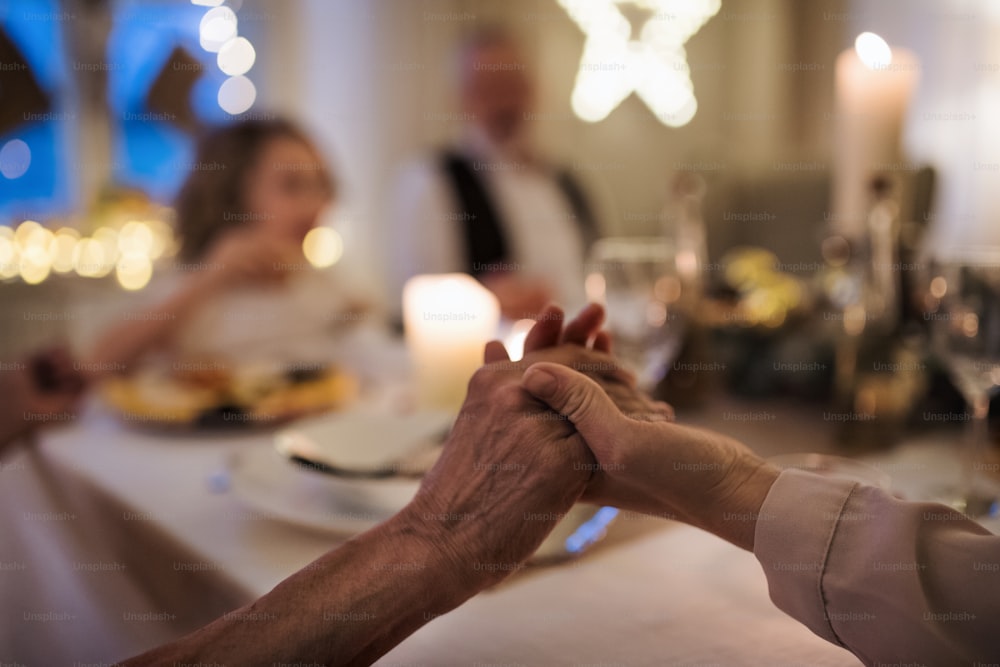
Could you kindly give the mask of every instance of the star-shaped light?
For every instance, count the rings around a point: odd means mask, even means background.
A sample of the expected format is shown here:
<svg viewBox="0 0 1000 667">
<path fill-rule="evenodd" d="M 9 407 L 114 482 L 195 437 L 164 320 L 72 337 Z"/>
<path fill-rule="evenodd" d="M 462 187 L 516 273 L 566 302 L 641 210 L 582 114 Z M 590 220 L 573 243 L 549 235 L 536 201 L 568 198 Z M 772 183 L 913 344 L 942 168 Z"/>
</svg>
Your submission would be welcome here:
<svg viewBox="0 0 1000 667">
<path fill-rule="evenodd" d="M 571 101 L 575 114 L 585 121 L 596 122 L 605 118 L 634 90 L 663 124 L 674 127 L 683 126 L 693 118 L 697 108 L 684 45 L 720 8 L 720 0 L 557 0 L 587 37 Z M 626 13 L 643 13 L 644 19 L 638 29 L 638 39 L 633 39 L 633 27 Z"/>
</svg>

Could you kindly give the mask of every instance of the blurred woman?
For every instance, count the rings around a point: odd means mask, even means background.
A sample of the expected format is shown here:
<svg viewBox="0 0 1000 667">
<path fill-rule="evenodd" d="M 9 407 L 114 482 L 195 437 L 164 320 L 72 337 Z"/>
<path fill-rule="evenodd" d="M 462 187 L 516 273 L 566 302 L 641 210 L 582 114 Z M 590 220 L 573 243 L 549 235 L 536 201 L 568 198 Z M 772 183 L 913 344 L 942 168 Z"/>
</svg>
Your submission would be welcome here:
<svg viewBox="0 0 1000 667">
<path fill-rule="evenodd" d="M 281 119 L 244 121 L 212 131 L 200 142 L 194 166 L 176 200 L 178 230 L 183 240 L 178 264 L 160 280 L 167 284 L 165 297 L 147 312 L 122 314 L 122 320 L 99 340 L 91 357 L 92 366 L 129 372 L 140 359 L 154 351 L 166 352 L 176 362 L 196 368 L 223 368 L 234 361 L 265 360 L 298 365 L 329 360 L 329 333 L 339 323 L 360 318 L 345 285 L 335 283 L 329 271 L 314 270 L 302 254 L 303 239 L 318 223 L 322 212 L 334 199 L 333 179 L 313 143 L 294 124 Z"/>
</svg>

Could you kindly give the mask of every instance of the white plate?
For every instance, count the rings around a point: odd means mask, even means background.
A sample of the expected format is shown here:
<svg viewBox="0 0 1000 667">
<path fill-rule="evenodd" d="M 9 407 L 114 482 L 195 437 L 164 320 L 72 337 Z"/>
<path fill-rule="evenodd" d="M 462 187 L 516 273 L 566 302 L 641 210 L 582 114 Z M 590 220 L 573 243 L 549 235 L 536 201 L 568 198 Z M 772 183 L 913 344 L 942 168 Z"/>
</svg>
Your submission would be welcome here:
<svg viewBox="0 0 1000 667">
<path fill-rule="evenodd" d="M 301 420 L 275 434 L 275 446 L 279 453 L 290 458 L 296 456 L 307 461 L 317 463 L 344 474 L 376 474 L 387 469 L 398 469 L 399 465 L 410 462 L 423 464 L 419 472 L 425 471 L 436 457 L 436 447 L 453 423 L 454 416 L 448 412 L 418 411 L 407 414 L 393 415 L 377 410 L 358 410 L 350 412 L 327 415 Z M 429 457 L 412 456 L 420 452 L 428 452 L 430 460 L 415 460 Z"/>
<path fill-rule="evenodd" d="M 291 463 L 268 446 L 249 448 L 235 452 L 230 461 L 230 488 L 236 497 L 250 507 L 270 517 L 309 529 L 346 535 L 353 535 L 367 530 L 388 518 L 401 509 L 413 498 L 419 486 L 419 480 L 396 478 L 377 480 L 357 480 L 319 474 Z"/>
<path fill-rule="evenodd" d="M 230 487 L 236 496 L 249 506 L 268 516 L 310 529 L 348 535 L 360 533 L 387 519 L 400 510 L 412 499 L 419 487 L 419 479 L 400 477 L 369 479 L 320 473 L 294 463 L 288 456 L 292 452 L 339 469 L 363 472 L 381 469 L 419 449 L 451 425 L 454 417 L 448 413 L 420 412 L 399 416 L 374 411 L 356 411 L 302 420 L 276 434 L 274 447 L 257 447 L 240 451 L 232 458 Z M 533 560 L 557 559 L 579 554 L 601 538 L 617 512 L 612 509 L 580 503 L 572 508 L 535 553 Z"/>
</svg>

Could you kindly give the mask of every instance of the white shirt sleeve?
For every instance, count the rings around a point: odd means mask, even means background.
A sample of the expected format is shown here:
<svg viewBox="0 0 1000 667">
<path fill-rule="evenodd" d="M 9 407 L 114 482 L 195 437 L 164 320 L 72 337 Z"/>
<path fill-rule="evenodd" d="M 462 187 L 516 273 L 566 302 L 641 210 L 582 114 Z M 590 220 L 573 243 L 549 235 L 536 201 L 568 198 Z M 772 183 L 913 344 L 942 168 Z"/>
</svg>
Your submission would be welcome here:
<svg viewBox="0 0 1000 667">
<path fill-rule="evenodd" d="M 388 227 L 390 290 L 390 311 L 400 313 L 402 288 L 408 279 L 419 274 L 461 272 L 465 269 L 464 252 L 451 193 L 437 164 L 429 159 L 402 167 L 397 180 Z"/>
</svg>

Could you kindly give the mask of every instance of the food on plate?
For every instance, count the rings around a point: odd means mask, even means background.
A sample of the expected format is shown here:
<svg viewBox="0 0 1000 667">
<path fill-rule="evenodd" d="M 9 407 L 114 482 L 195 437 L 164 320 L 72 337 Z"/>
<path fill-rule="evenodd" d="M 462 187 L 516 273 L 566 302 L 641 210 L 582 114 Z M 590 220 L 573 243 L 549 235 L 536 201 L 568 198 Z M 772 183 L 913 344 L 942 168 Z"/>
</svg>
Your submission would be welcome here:
<svg viewBox="0 0 1000 667">
<path fill-rule="evenodd" d="M 358 395 L 358 382 L 354 376 L 334 366 L 299 366 L 279 364 L 249 364 L 236 368 L 188 361 L 165 367 L 150 367 L 133 375 L 110 378 L 103 385 L 103 397 L 126 422 L 138 424 L 193 426 L 228 426 L 265 425 L 283 422 L 296 417 L 338 409 L 351 402 Z"/>
</svg>

